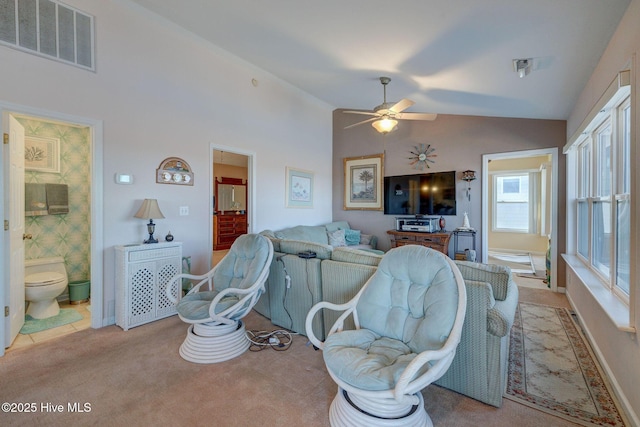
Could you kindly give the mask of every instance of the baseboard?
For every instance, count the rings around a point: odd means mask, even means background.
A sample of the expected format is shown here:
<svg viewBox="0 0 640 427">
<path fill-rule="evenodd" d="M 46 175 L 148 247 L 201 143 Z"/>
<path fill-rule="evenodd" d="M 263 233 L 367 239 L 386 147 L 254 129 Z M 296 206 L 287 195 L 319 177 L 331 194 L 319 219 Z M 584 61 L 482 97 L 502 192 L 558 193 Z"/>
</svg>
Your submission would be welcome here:
<svg viewBox="0 0 640 427">
<path fill-rule="evenodd" d="M 589 330 L 584 325 L 580 311 L 576 307 L 569 294 L 566 294 L 572 309 L 576 314 L 581 331 L 583 332 L 589 343 L 601 367 L 604 371 L 606 375 L 611 388 L 622 408 L 621 409 L 628 420 L 631 421 L 631 425 L 640 426 L 640 418 L 633 408 L 623 392 L 599 348 Z"/>
</svg>

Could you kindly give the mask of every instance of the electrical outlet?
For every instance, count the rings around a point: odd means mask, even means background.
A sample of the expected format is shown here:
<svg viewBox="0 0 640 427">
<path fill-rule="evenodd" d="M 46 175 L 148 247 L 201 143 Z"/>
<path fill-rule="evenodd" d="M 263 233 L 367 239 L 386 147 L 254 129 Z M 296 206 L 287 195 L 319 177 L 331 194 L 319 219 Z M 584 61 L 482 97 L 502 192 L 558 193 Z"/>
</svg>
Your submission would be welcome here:
<svg viewBox="0 0 640 427">
<path fill-rule="evenodd" d="M 179 215 L 181 216 L 185 216 L 189 215 L 189 207 L 187 206 L 181 206 L 180 208 Z"/>
</svg>

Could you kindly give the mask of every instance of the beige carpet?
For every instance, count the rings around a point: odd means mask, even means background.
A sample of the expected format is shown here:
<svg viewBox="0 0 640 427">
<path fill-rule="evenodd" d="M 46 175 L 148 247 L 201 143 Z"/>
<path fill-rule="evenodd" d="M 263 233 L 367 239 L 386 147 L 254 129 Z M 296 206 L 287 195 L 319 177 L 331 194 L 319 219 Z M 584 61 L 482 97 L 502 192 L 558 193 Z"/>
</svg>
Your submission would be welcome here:
<svg viewBox="0 0 640 427">
<path fill-rule="evenodd" d="M 69 336 L 9 352 L 0 361 L 0 398 L 1 402 L 36 403 L 36 413 L 0 413 L 0 426 L 40 425 L 45 426 L 147 426 L 151 425 L 196 426 L 328 426 L 328 409 L 337 389 L 326 372 L 320 351 L 314 351 L 304 336 L 296 336 L 290 349 L 281 353 L 269 349 L 259 352 L 249 352 L 236 359 L 216 365 L 198 365 L 184 361 L 177 353 L 187 328 L 176 316 L 131 329 L 125 332 L 116 326 L 78 332 Z M 425 405 L 436 426 L 571 426 L 575 424 L 508 400 L 504 401 L 502 408 L 495 408 L 437 386 L 431 385 L 424 390 Z M 568 305 L 565 296 L 542 290 L 522 289 L 521 300 L 564 306 Z M 275 329 L 270 322 L 253 312 L 245 319 L 249 329 Z M 89 404 L 91 412 L 69 413 L 68 404 L 84 407 L 85 402 Z M 63 412 L 46 412 L 41 408 L 48 403 L 63 406 Z"/>
</svg>

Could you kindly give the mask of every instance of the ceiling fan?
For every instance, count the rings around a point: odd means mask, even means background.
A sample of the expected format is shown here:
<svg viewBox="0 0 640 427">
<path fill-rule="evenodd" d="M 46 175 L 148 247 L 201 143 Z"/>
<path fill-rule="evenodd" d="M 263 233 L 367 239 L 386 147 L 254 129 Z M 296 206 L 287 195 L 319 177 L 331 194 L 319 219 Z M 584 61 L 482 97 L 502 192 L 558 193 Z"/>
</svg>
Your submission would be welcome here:
<svg viewBox="0 0 640 427">
<path fill-rule="evenodd" d="M 402 112 L 406 109 L 413 105 L 414 101 L 405 98 L 394 104 L 388 103 L 386 99 L 386 86 L 392 80 L 388 77 L 379 77 L 380 81 L 383 86 L 383 90 L 384 96 L 382 104 L 377 106 L 371 111 L 357 111 L 347 110 L 342 112 L 352 114 L 369 115 L 373 117 L 345 127 L 347 129 L 366 123 L 372 122 L 372 126 L 380 133 L 385 134 L 397 129 L 397 120 L 435 120 L 438 114 L 426 113 L 420 113 Z"/>
</svg>

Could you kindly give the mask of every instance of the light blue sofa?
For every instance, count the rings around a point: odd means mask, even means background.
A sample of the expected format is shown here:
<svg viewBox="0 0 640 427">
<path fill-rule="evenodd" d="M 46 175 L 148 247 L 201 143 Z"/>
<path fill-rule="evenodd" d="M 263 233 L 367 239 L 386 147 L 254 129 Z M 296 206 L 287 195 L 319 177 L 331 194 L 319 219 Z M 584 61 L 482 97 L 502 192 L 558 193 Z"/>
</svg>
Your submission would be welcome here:
<svg viewBox="0 0 640 427">
<path fill-rule="evenodd" d="M 270 319 L 273 324 L 306 335 L 305 326 L 306 315 L 312 306 L 323 300 L 338 303 L 346 302 L 353 297 L 375 270 L 384 252 L 375 250 L 378 239 L 374 236 L 361 233 L 358 243 L 345 246 L 334 246 L 329 244 L 329 234 L 338 230 L 351 230 L 347 222 L 340 221 L 320 226 L 297 226 L 277 231 L 266 230 L 260 233 L 270 238 L 274 247 L 274 255 L 264 293 L 254 308 L 257 312 Z M 314 331 L 318 337 L 324 337 L 325 324 L 332 325 L 335 320 L 330 314 L 326 320 L 321 313 L 314 320 Z M 297 255 L 305 251 L 312 251 L 317 255 L 313 258 L 303 258 Z"/>
<path fill-rule="evenodd" d="M 510 331 L 513 324 L 518 301 L 519 292 L 508 267 L 503 266 L 462 261 L 455 261 L 464 278 L 467 292 L 467 311 L 461 339 L 456 355 L 449 369 L 435 384 L 445 387 L 493 406 L 500 407 L 502 403 L 502 397 L 505 391 L 508 373 L 508 362 Z"/>
</svg>

